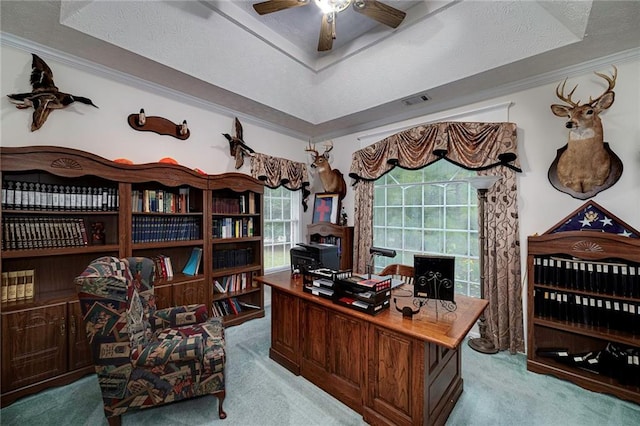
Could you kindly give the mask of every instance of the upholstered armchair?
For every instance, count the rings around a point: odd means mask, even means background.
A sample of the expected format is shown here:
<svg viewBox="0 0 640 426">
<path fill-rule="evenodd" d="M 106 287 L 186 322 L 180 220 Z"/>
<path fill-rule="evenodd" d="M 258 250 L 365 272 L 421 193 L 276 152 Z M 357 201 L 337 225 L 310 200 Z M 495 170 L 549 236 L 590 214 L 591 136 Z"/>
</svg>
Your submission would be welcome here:
<svg viewBox="0 0 640 426">
<path fill-rule="evenodd" d="M 146 258 L 127 258 L 103 257 L 93 261 L 82 274 L 75 279 L 87 334 L 103 399 L 105 416 L 111 426 L 119 425 L 124 413 L 203 395 L 212 394 L 218 398 L 218 413 L 221 420 L 227 416 L 222 407 L 225 393 L 224 369 L 225 365 L 225 343 L 223 326 L 219 318 L 208 319 L 206 305 L 191 305 L 156 310 L 154 296 L 154 262 Z"/>
</svg>

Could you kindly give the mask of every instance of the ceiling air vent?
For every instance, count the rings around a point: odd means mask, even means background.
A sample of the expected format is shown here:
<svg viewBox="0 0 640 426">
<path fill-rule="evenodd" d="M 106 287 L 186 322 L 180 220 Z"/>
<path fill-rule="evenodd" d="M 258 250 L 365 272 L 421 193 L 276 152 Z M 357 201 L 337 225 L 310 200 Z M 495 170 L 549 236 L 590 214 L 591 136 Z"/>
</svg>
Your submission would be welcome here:
<svg viewBox="0 0 640 426">
<path fill-rule="evenodd" d="M 418 104 L 423 103 L 429 100 L 431 100 L 430 99 L 426 93 L 424 93 L 419 95 L 413 96 L 409 98 L 403 99 L 401 102 L 406 106 L 412 106 Z"/>
</svg>

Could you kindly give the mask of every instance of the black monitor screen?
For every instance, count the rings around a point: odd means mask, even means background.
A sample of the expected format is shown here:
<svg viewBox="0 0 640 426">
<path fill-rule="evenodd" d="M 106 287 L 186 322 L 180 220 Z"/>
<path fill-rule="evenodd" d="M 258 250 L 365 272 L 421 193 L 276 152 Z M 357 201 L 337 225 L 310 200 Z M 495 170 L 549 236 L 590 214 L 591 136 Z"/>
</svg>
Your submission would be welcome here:
<svg viewBox="0 0 640 426">
<path fill-rule="evenodd" d="M 455 278 L 455 257 L 447 256 L 423 255 L 414 255 L 414 268 L 415 272 L 414 283 L 414 297 L 434 299 L 449 301 L 454 302 Z"/>
</svg>

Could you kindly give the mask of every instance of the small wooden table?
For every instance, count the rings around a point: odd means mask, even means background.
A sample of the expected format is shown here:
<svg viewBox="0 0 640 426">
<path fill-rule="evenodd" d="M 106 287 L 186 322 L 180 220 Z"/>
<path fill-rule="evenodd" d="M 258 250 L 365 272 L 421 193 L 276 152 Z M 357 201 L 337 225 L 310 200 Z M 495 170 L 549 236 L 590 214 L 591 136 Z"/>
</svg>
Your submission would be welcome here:
<svg viewBox="0 0 640 426">
<path fill-rule="evenodd" d="M 457 311 L 448 312 L 440 306 L 436 318 L 436 301 L 430 301 L 411 319 L 405 318 L 394 308 L 393 297 L 397 297 L 399 307 L 411 305 L 412 298 L 400 296 L 413 293 L 412 288 L 398 287 L 392 293 L 392 307 L 375 316 L 363 313 L 335 304 L 330 300 L 304 292 L 301 278 L 292 278 L 290 272 L 285 271 L 255 278 L 272 288 L 272 316 L 270 357 L 297 375 L 301 375 L 363 415 L 364 420 L 371 424 L 414 425 L 444 425 L 463 389 L 463 381 L 461 377 L 461 354 L 459 346 L 488 303 L 484 300 L 456 295 Z"/>
</svg>

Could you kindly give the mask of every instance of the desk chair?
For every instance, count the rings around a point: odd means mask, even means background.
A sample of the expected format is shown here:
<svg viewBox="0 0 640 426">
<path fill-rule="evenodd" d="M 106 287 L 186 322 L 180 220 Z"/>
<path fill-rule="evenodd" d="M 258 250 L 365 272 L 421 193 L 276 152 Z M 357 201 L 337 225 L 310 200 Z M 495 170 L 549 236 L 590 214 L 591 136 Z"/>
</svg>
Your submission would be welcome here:
<svg viewBox="0 0 640 426">
<path fill-rule="evenodd" d="M 406 284 L 413 285 L 414 281 L 415 271 L 413 266 L 404 265 L 400 264 L 390 264 L 383 269 L 379 275 L 384 276 L 390 275 L 394 278 L 400 279 Z"/>
</svg>

